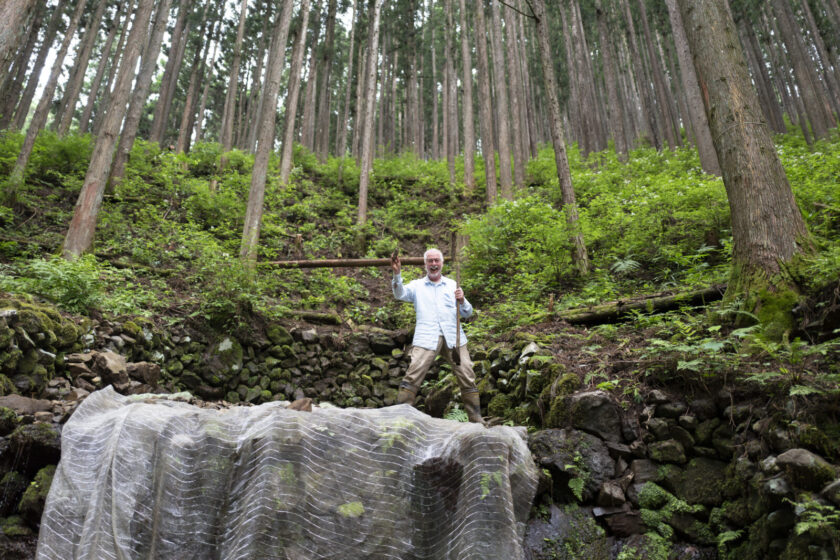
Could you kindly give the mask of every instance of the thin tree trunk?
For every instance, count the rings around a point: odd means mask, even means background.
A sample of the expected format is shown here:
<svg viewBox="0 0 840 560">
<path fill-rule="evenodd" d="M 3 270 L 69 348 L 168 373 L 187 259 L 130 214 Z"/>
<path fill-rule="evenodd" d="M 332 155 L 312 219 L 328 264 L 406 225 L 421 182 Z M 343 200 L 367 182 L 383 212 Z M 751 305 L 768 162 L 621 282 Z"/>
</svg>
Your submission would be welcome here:
<svg viewBox="0 0 840 560">
<path fill-rule="evenodd" d="M 825 94 L 821 83 L 817 77 L 812 62 L 806 53 L 802 44 L 801 33 L 787 0 L 772 0 L 773 10 L 780 28 L 782 39 L 790 55 L 790 59 L 799 90 L 801 93 L 805 108 L 814 136 L 818 139 L 825 138 L 828 134 L 828 130 L 836 124 L 833 116 L 826 109 L 825 102 Z"/>
<path fill-rule="evenodd" d="M 435 28 L 432 23 L 431 40 L 432 85 L 432 143 L 431 150 L 433 159 L 437 160 L 441 158 L 439 127 L 439 106 L 438 85 L 437 72 L 436 51 Z M 430 10 L 431 8 L 431 0 L 430 1 Z"/>
<path fill-rule="evenodd" d="M 233 145 L 233 126 L 235 107 L 235 97 L 238 90 L 239 75 L 242 53 L 242 46 L 244 38 L 245 26 L 247 20 L 248 0 L 242 0 L 239 16 L 236 39 L 234 46 L 233 58 L 231 64 L 230 77 L 226 94 L 221 124 L 220 141 L 224 152 L 230 151 Z"/>
<path fill-rule="evenodd" d="M 807 0 L 801 0 L 804 15 L 818 55 L 820 60 L 824 78 L 829 94 L 829 100 L 831 105 L 831 109 L 835 114 L 840 115 L 840 80 L 838 80 L 838 73 L 840 69 L 835 67 L 832 72 L 832 61 L 816 23 L 815 19 Z"/>
<path fill-rule="evenodd" d="M 606 15 L 601 5 L 601 0 L 596 0 L 596 13 L 599 32 L 599 36 L 604 73 L 608 97 L 609 117 L 616 151 L 621 162 L 626 162 L 628 150 L 624 125 L 623 107 L 619 99 L 615 65 L 612 49 L 612 45 L 609 39 Z"/>
<path fill-rule="evenodd" d="M 364 77 L 367 77 L 367 61 L 369 57 L 367 47 L 360 50 L 359 67 L 356 92 L 356 114 L 354 121 L 352 144 L 352 154 L 359 165 L 361 158 L 361 136 L 362 124 L 365 120 L 365 102 L 366 86 Z"/>
<path fill-rule="evenodd" d="M 373 135 L 376 83 L 376 61 L 378 57 L 378 48 L 381 11 L 384 0 L 369 0 L 368 9 L 370 23 L 369 24 L 368 59 L 366 65 L 365 92 L 365 111 L 364 115 L 365 121 L 362 125 L 361 138 L 361 152 L 362 150 L 359 189 L 359 201 L 357 219 L 357 223 L 360 227 L 366 223 L 368 191 L 373 158 Z"/>
<path fill-rule="evenodd" d="M 738 24 L 739 33 L 749 66 L 752 70 L 752 74 L 758 89 L 759 100 L 762 105 L 763 112 L 775 133 L 783 133 L 787 132 L 781 107 L 774 92 L 772 83 L 767 73 L 767 68 L 761 51 L 755 36 L 752 26 L 748 26 L 742 19 Z"/>
<path fill-rule="evenodd" d="M 642 62 L 642 54 L 637 42 L 635 26 L 628 0 L 621 0 L 623 6 L 628 27 L 629 47 L 629 55 L 633 65 L 635 80 L 639 87 L 639 95 L 641 103 L 639 107 L 641 115 L 640 123 L 642 135 L 646 136 L 653 146 L 659 150 L 662 146 L 654 119 L 654 112 L 651 101 L 652 94 L 649 81 Z"/>
<path fill-rule="evenodd" d="M 124 45 L 128 35 L 126 32 L 128 28 L 129 21 L 131 13 L 127 11 L 123 33 L 120 34 L 120 38 L 116 50 L 111 57 L 106 86 L 99 104 L 93 127 L 93 134 L 96 135 L 101 127 L 107 109 L 110 105 L 110 101 L 121 59 L 124 52 Z"/>
<path fill-rule="evenodd" d="M 201 81 L 205 83 L 202 93 L 194 128 L 196 143 L 203 141 L 204 132 L 203 123 L 206 110 L 206 105 L 212 79 L 207 79 L 206 75 L 202 75 Z M 218 47 L 221 38 L 217 37 L 213 44 L 213 50 L 210 59 L 209 67 L 211 70 L 215 63 Z M 206 72 L 207 67 L 204 68 Z M 251 109 L 249 105 L 249 111 Z"/>
<path fill-rule="evenodd" d="M 168 24 L 172 0 L 160 0 L 156 13 L 149 41 L 144 52 L 139 72 L 120 136 L 119 141 L 110 170 L 109 186 L 112 191 L 121 181 L 125 174 L 125 169 L 136 137 L 151 85 L 152 78 L 155 71 L 164 33 Z"/>
<path fill-rule="evenodd" d="M 457 103 L 457 89 L 454 77 L 454 70 L 452 37 L 455 33 L 452 10 L 452 0 L 445 0 L 446 29 L 445 50 L 445 90 L 446 94 L 444 103 L 444 107 L 446 120 L 444 124 L 446 155 L 450 180 L 450 184 L 455 184 L 455 161 L 458 148 L 455 138 L 454 129 L 458 126 L 455 111 Z"/>
<path fill-rule="evenodd" d="M 804 251 L 810 250 L 811 240 L 775 148 L 771 131 L 764 121 L 755 91 L 752 86 L 743 53 L 740 49 L 734 22 L 720 0 L 677 0 L 680 10 L 701 89 L 708 94 L 704 98 L 707 115 L 721 166 L 732 218 L 733 252 L 732 276 L 727 289 L 727 297 L 747 295 L 747 306 L 753 311 L 762 290 L 788 290 L 796 287 L 784 265 Z"/>
<path fill-rule="evenodd" d="M 189 33 L 189 14 L 191 10 L 192 0 L 181 0 L 178 16 L 172 36 L 170 49 L 161 84 L 159 98 L 156 104 L 149 140 L 162 145 L 166 134 L 168 119 L 175 88 L 183 59 L 183 55 Z"/>
<path fill-rule="evenodd" d="M 24 184 L 24 173 L 33 149 L 38 134 L 43 129 L 48 117 L 51 103 L 56 89 L 64 60 L 85 8 L 86 0 L 79 0 L 66 30 L 64 38 L 55 56 L 55 61 L 49 77 L 44 87 L 41 98 L 26 133 L 22 147 L 8 181 L 4 197 L 8 203 L 14 203 L 17 193 Z"/>
<path fill-rule="evenodd" d="M 65 94 L 61 104 L 61 108 L 58 113 L 61 117 L 56 119 L 58 136 L 65 136 L 70 128 L 75 111 L 75 107 L 81 90 L 96 38 L 99 34 L 100 23 L 107 4 L 107 0 L 99 0 L 95 11 L 82 35 L 83 39 L 79 46 L 72 75 L 65 89 Z"/>
<path fill-rule="evenodd" d="M 494 204 L 497 197 L 497 187 L 495 165 L 495 146 L 493 134 L 490 80 L 489 71 L 489 64 L 487 52 L 486 27 L 484 13 L 484 0 L 479 0 L 475 7 L 476 44 L 477 54 L 477 75 L 479 91 L 479 116 L 482 156 L 484 160 L 486 199 L 488 205 Z"/>
<path fill-rule="evenodd" d="M 5 69 L 26 37 L 33 15 L 37 0 L 5 0 L 0 7 L 0 70 Z"/>
<path fill-rule="evenodd" d="M 255 267 L 259 240 L 269 156 L 273 149 L 278 97 L 292 12 L 293 0 L 281 0 L 283 4 L 282 10 L 277 16 L 272 34 L 273 38 L 268 61 L 266 81 L 263 93 L 264 97 L 261 110 L 257 149 L 254 162 L 240 250 L 240 256 L 251 268 Z"/>
<path fill-rule="evenodd" d="M 349 44 L 348 64 L 345 89 L 342 115 L 337 125 L 338 141 L 336 152 L 337 157 L 342 158 L 346 157 L 350 112 L 351 90 L 354 64 L 355 35 L 357 12 L 357 0 L 353 0 Z"/>
<path fill-rule="evenodd" d="M 313 41 L 311 46 L 305 93 L 303 99 L 303 112 L 300 125 L 301 135 L 301 144 L 306 147 L 311 151 L 314 151 L 315 116 L 316 90 L 318 79 L 318 50 L 321 28 L 321 17 L 320 13 L 322 2 L 316 2 L 313 11 Z"/>
<path fill-rule="evenodd" d="M 92 115 L 107 66 L 107 62 L 111 57 L 111 53 L 113 42 L 120 27 L 120 23 L 122 12 L 122 3 L 118 3 L 116 12 L 109 28 L 109 32 L 102 50 L 95 75 L 90 87 L 87 101 L 79 120 L 79 132 L 83 134 L 87 133 Z"/>
<path fill-rule="evenodd" d="M 0 90 L 0 130 L 6 130 L 13 119 L 15 108 L 18 103 L 28 71 L 29 62 L 36 45 L 46 7 L 45 4 L 39 2 L 36 7 L 30 28 L 24 46 L 20 51 L 14 62 L 13 72 L 9 72 Z"/>
<path fill-rule="evenodd" d="M 501 20 L 498 0 L 491 0 L 493 22 L 491 30 L 493 49 L 493 63 L 496 97 L 496 103 L 498 126 L 498 142 L 500 173 L 501 196 L 508 200 L 513 200 L 513 180 L 511 166 L 511 138 L 509 120 L 509 108 L 507 92 L 504 57 L 501 34 Z"/>
<path fill-rule="evenodd" d="M 118 135 L 124 117 L 137 62 L 143 42 L 144 44 L 154 0 L 139 0 L 126 49 L 122 61 L 112 97 L 112 103 L 107 109 L 107 113 L 95 143 L 89 167 L 62 248 L 62 255 L 65 259 L 73 260 L 92 247 L 98 214 L 103 197 Z"/>
<path fill-rule="evenodd" d="M 281 159 L 279 174 L 280 185 L 288 185 L 293 159 L 293 149 L 296 117 L 300 90 L 302 65 L 305 52 L 310 6 L 310 0 L 301 0 L 300 12 L 301 16 L 300 28 L 296 35 L 292 55 L 292 61 L 289 73 L 288 91 L 287 95 Z"/>
<path fill-rule="evenodd" d="M 653 82 L 659 107 L 662 125 L 662 129 L 669 146 L 672 150 L 678 145 L 675 133 L 674 118 L 669 110 L 670 106 L 670 94 L 665 84 L 662 68 L 655 50 L 655 44 L 649 26 L 644 0 L 638 0 L 642 23 L 643 32 L 645 37 Z"/>
<path fill-rule="evenodd" d="M 185 99 L 176 144 L 176 153 L 188 152 L 195 110 L 194 106 L 197 94 L 199 77 L 207 58 L 214 31 L 212 23 L 208 41 L 203 41 L 196 46 Z M 205 5 L 198 36 L 204 38 L 207 27 L 209 23 L 208 16 L 212 0 Z"/>
<path fill-rule="evenodd" d="M 330 83 L 334 49 L 335 25 L 337 4 L 336 0 L 330 0 L 328 6 L 324 47 L 320 65 L 322 74 L 319 100 L 317 107 L 317 132 L 315 141 L 316 151 L 321 162 L 325 163 L 329 154 L 330 124 L 331 119 L 330 98 L 331 87 Z"/>
<path fill-rule="evenodd" d="M 684 29 L 682 19 L 676 4 L 676 0 L 665 0 L 668 10 L 680 68 L 680 73 L 684 90 L 686 94 L 689 116 L 696 140 L 701 166 L 705 172 L 719 176 L 721 175 L 721 171 L 704 108 L 702 96 Z"/>
<path fill-rule="evenodd" d="M 466 14 L 466 5 L 465 0 L 460 0 L 460 13 L 461 43 L 463 75 L 463 92 L 464 151 L 464 181 L 466 190 L 471 193 L 475 187 L 474 169 L 475 151 L 475 138 L 473 104 L 472 83 L 472 63 L 469 42 Z"/>
<path fill-rule="evenodd" d="M 587 250 L 579 224 L 576 203 L 565 146 L 565 140 L 561 120 L 559 101 L 557 97 L 557 88 L 549 39 L 549 28 L 544 0 L 532 0 L 534 9 L 545 85 L 545 90 L 548 100 L 552 141 L 554 149 L 556 166 L 563 205 L 572 242 L 572 261 L 580 277 L 589 274 L 590 268 Z"/>
<path fill-rule="evenodd" d="M 272 2 L 267 0 L 264 9 L 265 14 L 262 20 L 262 26 L 257 61 L 257 66 L 252 79 L 246 120 L 248 127 L 248 132 L 244 148 L 246 151 L 253 153 L 255 149 L 257 129 L 256 121 L 257 115 L 261 113 L 259 109 L 259 93 L 261 89 L 260 85 L 263 79 L 265 60 L 269 46 L 268 33 L 267 26 L 271 19 Z"/>
<path fill-rule="evenodd" d="M 518 54 L 515 18 L 513 10 L 509 4 L 505 6 L 505 21 L 507 60 L 507 81 L 510 85 L 509 92 L 509 102 L 511 121 L 511 135 L 514 165 L 514 184 L 520 188 L 524 185 L 525 177 L 524 171 L 525 165 L 525 155 L 522 142 L 524 126 L 521 116 L 521 103 L 523 103 L 522 78 L 518 64 Z"/>
</svg>

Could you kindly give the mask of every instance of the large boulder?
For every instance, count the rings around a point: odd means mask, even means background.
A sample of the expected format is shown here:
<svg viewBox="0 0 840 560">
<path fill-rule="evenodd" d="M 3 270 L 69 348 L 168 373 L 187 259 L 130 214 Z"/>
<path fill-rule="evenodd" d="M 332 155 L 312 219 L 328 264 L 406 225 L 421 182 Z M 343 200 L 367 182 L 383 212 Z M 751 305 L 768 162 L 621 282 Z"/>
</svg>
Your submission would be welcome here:
<svg viewBox="0 0 840 560">
<path fill-rule="evenodd" d="M 315 409 L 311 412 L 290 410 L 277 403 L 213 410 L 161 398 L 124 397 L 107 388 L 88 396 L 65 425 L 63 454 L 47 500 L 39 536 L 39 558 L 61 560 L 72 557 L 97 558 L 155 556 L 163 558 L 341 558 L 347 560 L 374 558 L 523 559 L 522 542 L 538 475 L 521 430 L 434 419 L 406 405 L 377 409 Z"/>
<path fill-rule="evenodd" d="M 564 397 L 562 403 L 562 414 L 556 415 L 559 425 L 551 427 L 571 427 L 597 436 L 605 440 L 613 442 L 619 442 L 623 440 L 623 416 L 622 409 L 606 392 L 598 390 L 575 393 Z"/>
<path fill-rule="evenodd" d="M 780 454 L 777 458 L 777 463 L 796 486 L 809 490 L 816 491 L 820 490 L 837 476 L 835 468 L 823 458 L 805 449 L 795 448 Z"/>
</svg>

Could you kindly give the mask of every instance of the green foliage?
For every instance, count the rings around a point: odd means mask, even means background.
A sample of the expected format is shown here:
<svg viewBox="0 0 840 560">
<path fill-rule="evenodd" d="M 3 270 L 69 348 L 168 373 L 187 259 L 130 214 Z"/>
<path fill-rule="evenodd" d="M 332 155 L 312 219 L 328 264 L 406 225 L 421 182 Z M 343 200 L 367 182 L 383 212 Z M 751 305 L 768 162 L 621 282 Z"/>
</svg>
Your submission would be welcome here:
<svg viewBox="0 0 840 560">
<path fill-rule="evenodd" d="M 100 267 L 95 257 L 91 255 L 85 255 L 75 260 L 68 261 L 58 257 L 35 259 L 22 263 L 11 274 L 0 274 L 0 286 L 4 291 L 29 293 L 38 295 L 54 302 L 68 311 L 85 312 L 97 305 L 103 295 L 103 287 L 100 278 Z"/>
<path fill-rule="evenodd" d="M 793 501 L 786 498 L 785 500 L 794 506 L 797 520 L 794 530 L 797 535 L 807 534 L 827 542 L 840 542 L 840 509 L 828 503 L 822 503 L 804 493 L 799 497 L 802 501 Z"/>
</svg>

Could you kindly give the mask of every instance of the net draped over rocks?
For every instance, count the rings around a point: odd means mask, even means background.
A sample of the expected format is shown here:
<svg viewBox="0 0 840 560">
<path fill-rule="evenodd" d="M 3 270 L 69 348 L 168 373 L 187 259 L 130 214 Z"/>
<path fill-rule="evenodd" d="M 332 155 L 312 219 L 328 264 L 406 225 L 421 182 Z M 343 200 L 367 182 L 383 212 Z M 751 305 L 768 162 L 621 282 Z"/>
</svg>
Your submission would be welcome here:
<svg viewBox="0 0 840 560">
<path fill-rule="evenodd" d="M 63 560 L 74 558 L 259 559 L 453 559 L 522 558 L 522 537 L 536 487 L 537 471 L 520 430 L 507 427 L 484 428 L 478 425 L 434 419 L 406 405 L 377 409 L 316 409 L 311 412 L 289 410 L 276 403 L 219 410 L 203 409 L 175 400 L 126 398 L 107 388 L 89 395 L 63 428 L 61 460 L 47 500 L 39 538 L 37 558 Z"/>
</svg>

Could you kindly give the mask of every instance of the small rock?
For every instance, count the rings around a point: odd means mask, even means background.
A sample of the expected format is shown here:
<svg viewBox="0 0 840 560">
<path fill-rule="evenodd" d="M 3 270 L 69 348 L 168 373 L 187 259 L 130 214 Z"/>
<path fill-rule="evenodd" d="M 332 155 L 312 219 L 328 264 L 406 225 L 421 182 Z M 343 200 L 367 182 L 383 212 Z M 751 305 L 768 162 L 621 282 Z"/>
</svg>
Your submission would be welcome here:
<svg viewBox="0 0 840 560">
<path fill-rule="evenodd" d="M 785 452 L 777 457 L 778 464 L 787 474 L 795 485 L 808 490 L 817 491 L 823 488 L 826 484 L 835 479 L 837 474 L 833 466 L 818 455 L 802 448 L 796 448 Z"/>
<path fill-rule="evenodd" d="M 656 442 L 650 445 L 649 450 L 650 455 L 653 460 L 666 463 L 676 463 L 681 464 L 686 462 L 685 449 L 681 443 L 674 439 Z"/>
</svg>

